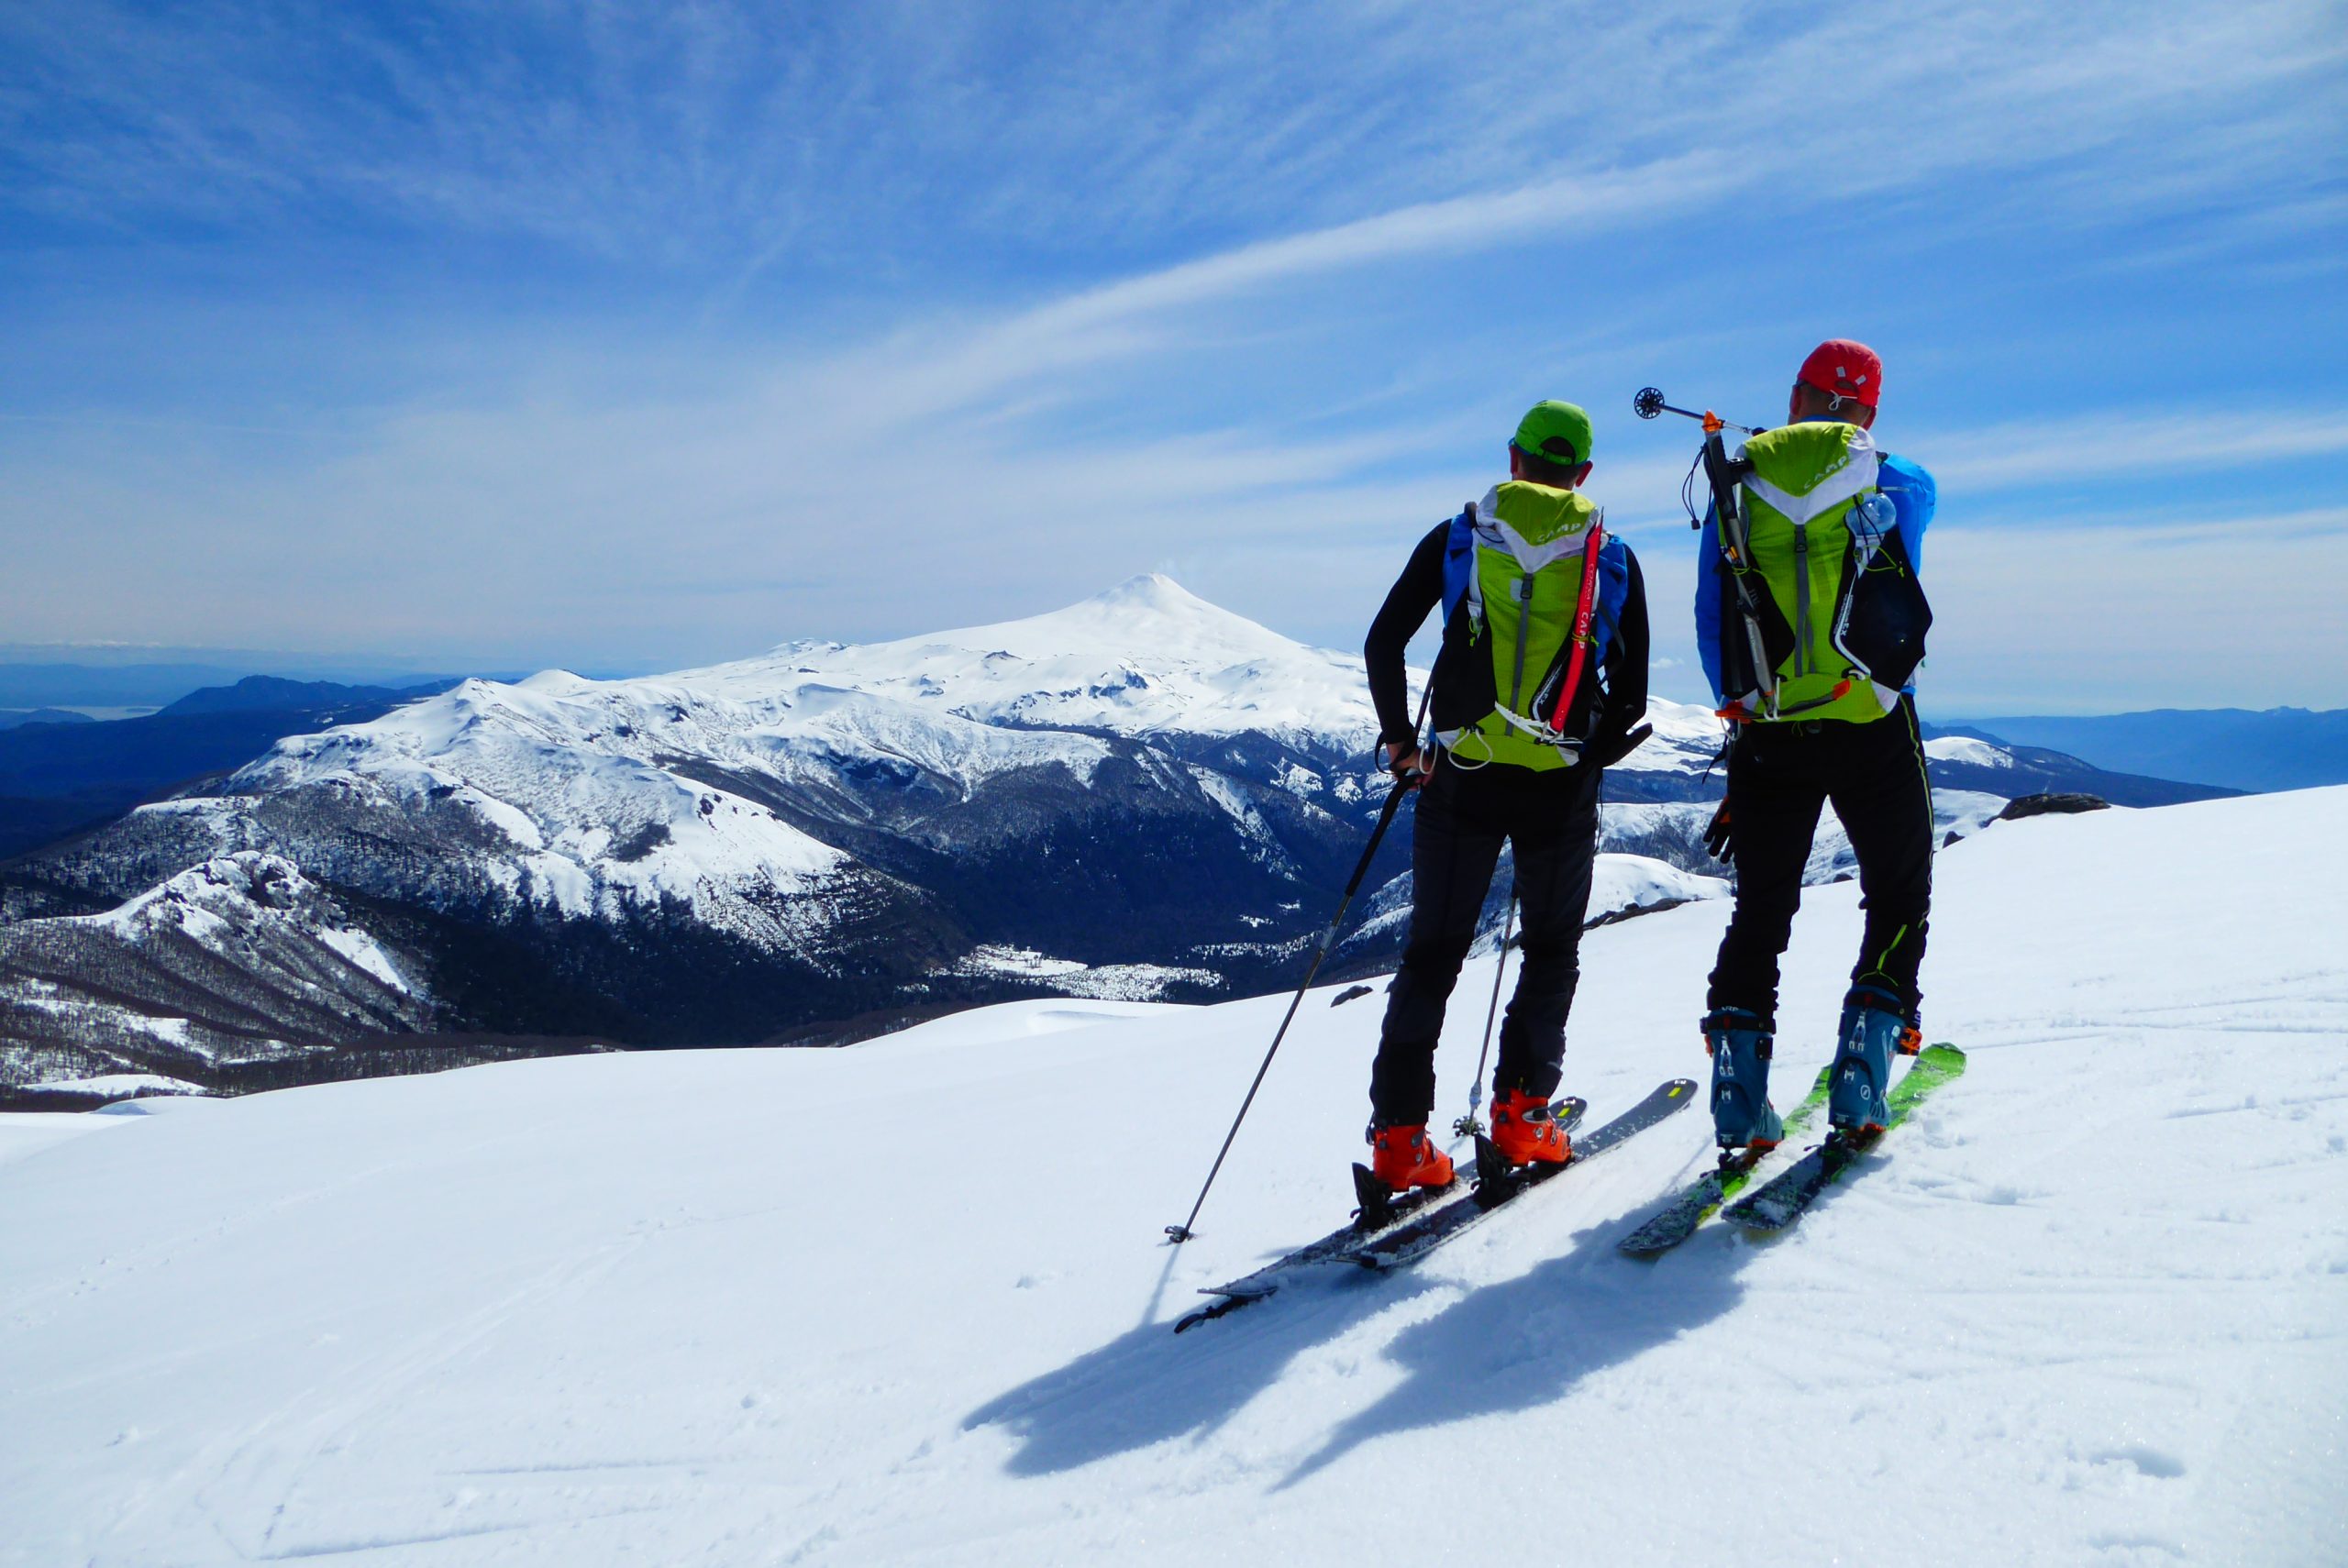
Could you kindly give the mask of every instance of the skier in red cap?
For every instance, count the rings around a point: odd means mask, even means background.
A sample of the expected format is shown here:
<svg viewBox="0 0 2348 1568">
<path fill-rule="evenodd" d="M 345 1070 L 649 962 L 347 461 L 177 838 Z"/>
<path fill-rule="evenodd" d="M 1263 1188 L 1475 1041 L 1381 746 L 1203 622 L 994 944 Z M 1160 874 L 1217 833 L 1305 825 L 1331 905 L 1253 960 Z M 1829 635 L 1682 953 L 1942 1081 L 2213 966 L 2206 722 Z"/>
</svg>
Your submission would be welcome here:
<svg viewBox="0 0 2348 1568">
<path fill-rule="evenodd" d="M 1830 339 L 1812 350 L 1799 371 L 1789 414 L 1789 424 L 1820 414 L 1805 412 L 1804 388 L 1826 394 L 1825 417 L 1838 415 L 1844 407 L 1866 410 L 1865 418 L 1854 417 L 1849 422 L 1866 428 L 1872 425 L 1875 408 L 1878 407 L 1883 369 L 1878 356 L 1867 346 L 1847 339 Z"/>
<path fill-rule="evenodd" d="M 1708 518 L 1697 601 L 1699 644 L 1722 716 L 1733 723 L 1725 799 L 1706 836 L 1715 855 L 1735 865 L 1735 908 L 1711 974 L 1703 1032 L 1711 1064 L 1716 1140 L 1723 1149 L 1769 1147 L 1784 1135 L 1767 1095 L 1778 977 L 1822 809 L 1830 801 L 1850 841 L 1864 894 L 1865 935 L 1842 1012 L 1828 1114 L 1841 1136 L 1863 1137 L 1884 1126 L 1891 1054 L 1916 1048 L 1935 825 L 1911 680 L 1931 617 L 1916 578 L 1936 487 L 1922 467 L 1877 450 L 1869 436 L 1881 399 L 1882 362 L 1865 344 L 1833 338 L 1806 357 L 1790 393 L 1787 425 L 1753 436 L 1741 454 L 1735 536 L 1724 541 L 1717 507 Z"/>
</svg>

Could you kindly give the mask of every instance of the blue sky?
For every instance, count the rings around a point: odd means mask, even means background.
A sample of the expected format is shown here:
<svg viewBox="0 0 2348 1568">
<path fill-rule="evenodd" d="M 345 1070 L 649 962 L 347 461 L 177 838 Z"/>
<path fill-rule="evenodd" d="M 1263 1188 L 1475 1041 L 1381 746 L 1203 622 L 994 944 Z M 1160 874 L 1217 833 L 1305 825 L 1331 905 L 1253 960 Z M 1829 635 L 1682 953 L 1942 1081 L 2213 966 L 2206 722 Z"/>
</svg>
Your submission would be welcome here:
<svg viewBox="0 0 2348 1568">
<path fill-rule="evenodd" d="M 1800 355 L 1822 336 L 1862 337 L 1888 360 L 1880 440 L 1936 470 L 1944 504 L 1924 563 L 1939 619 L 1924 690 L 1934 715 L 2348 701 L 2348 6 L 2337 4 L 1895 6 L 1176 5 L 204 4 L 17 3 L 0 11 L 0 613 L 8 642 L 120 641 L 403 655 L 442 665 L 652 669 L 745 655 L 797 635 L 859 640 L 1036 613 L 1150 569 L 1296 636 L 1351 647 L 1418 534 L 1491 482 L 1517 413 L 1545 395 L 1584 402 L 1598 419 L 1597 496 L 1647 564 L 1667 694 L 1698 696 L 1688 621 L 1695 554 L 1677 502 L 1692 431 L 1629 415 L 1638 386 L 1773 423 Z"/>
</svg>

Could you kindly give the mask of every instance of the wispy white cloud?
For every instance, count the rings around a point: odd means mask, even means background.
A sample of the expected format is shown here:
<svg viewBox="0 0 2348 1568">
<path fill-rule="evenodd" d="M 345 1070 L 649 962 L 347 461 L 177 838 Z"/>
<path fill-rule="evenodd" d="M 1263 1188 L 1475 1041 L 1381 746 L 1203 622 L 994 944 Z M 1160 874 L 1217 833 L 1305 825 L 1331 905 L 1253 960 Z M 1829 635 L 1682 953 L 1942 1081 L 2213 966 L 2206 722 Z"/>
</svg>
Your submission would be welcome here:
<svg viewBox="0 0 2348 1568">
<path fill-rule="evenodd" d="M 1932 469 L 1944 486 L 1980 492 L 2124 474 L 2156 477 L 2348 452 L 2348 410 L 2271 411 L 2220 406 L 2191 414 L 2115 410 L 2062 419 L 2028 421 L 1925 437 L 1934 455 Z"/>
<path fill-rule="evenodd" d="M 1587 243 L 1675 215 L 1733 211 L 1737 201 L 1830 209 L 1860 194 L 1925 189 L 1960 169 L 1986 178 L 2051 169 L 2065 186 L 2064 217 L 2080 224 L 2187 204 L 2213 189 L 2238 189 L 2249 169 L 2210 152 L 2189 167 L 2163 164 L 2156 178 L 2115 179 L 2106 163 L 2091 188 L 2071 189 L 2076 160 L 2140 133 L 2157 107 L 2171 120 L 2234 108 L 2241 95 L 2348 56 L 2348 46 L 2286 58 L 2244 43 L 2245 33 L 2274 42 L 2298 30 L 2306 7 L 2268 5 L 2251 13 L 2201 14 L 2168 34 L 2063 26 L 2027 28 L 2029 49 L 1969 9 L 1792 31 L 1767 46 L 1714 39 L 1759 50 L 1719 76 L 1709 118 L 1678 114 L 1691 144 L 1663 151 L 1611 129 L 1573 140 L 1583 171 L 1402 205 L 1358 218 L 1248 242 L 1123 278 L 973 324 L 926 322 L 883 347 L 880 357 L 903 363 L 909 341 L 950 338 L 959 346 L 946 354 L 914 354 L 922 373 L 897 394 L 925 409 L 946 409 L 1000 396 L 1005 387 L 1109 361 L 1160 354 L 1205 311 L 1235 300 L 1279 294 L 1348 271 L 1432 257 L 1462 258 L 1552 237 Z M 1832 93 L 1850 118 L 1877 129 L 1869 158 L 1822 160 L 1802 124 L 1785 120 L 1784 102 Z M 2243 157 L 2271 167 L 2309 116 L 2293 104 L 2261 118 L 2237 138 Z M 1935 22 L 1945 26 L 1957 59 L 1918 46 Z M 1847 70 L 1853 58 L 1872 62 L 1866 73 Z"/>
<path fill-rule="evenodd" d="M 1179 12 L 1143 4 L 1042 5 L 993 13 L 907 3 L 842 7 L 616 0 L 587 8 L 420 6 L 371 13 L 232 0 L 183 11 L 79 0 L 0 13 L 0 121 L 11 149 L 0 199 L 126 225 L 172 214 L 233 223 L 393 218 L 541 237 L 608 257 L 737 279 L 785 257 L 817 266 L 969 264 L 979 252 L 1043 264 L 1073 254 L 1095 271 L 1180 249 L 1226 254 L 1164 281 L 1193 288 L 1413 238 L 1409 212 L 1435 223 L 1465 194 L 1503 229 L 1530 207 L 1578 211 L 1590 193 L 1544 193 L 1711 159 L 1775 183 L 1777 200 L 1815 185 L 1894 187 L 1963 168 L 2058 167 L 2088 152 L 2065 210 L 2190 199 L 2255 166 L 2270 180 L 2337 116 L 2338 17 L 2323 2 L 2149 5 L 2121 27 L 2092 7 L 1940 3 L 1768 17 L 1696 0 L 1536 13 L 1485 0 L 1433 7 L 1311 8 L 1246 0 Z M 1863 147 L 1817 157 L 1813 106 L 1865 134 Z M 2298 159 L 2303 187 L 2320 191 L 2324 171 Z"/>
<path fill-rule="evenodd" d="M 215 398 L 179 426 L 72 424 L 10 439 L 0 520 L 17 552 L 0 615 L 34 636 L 106 632 L 360 646 L 423 641 L 515 657 L 716 657 L 799 633 L 868 636 L 1048 606 L 1143 567 L 1174 561 L 1192 585 L 1295 632 L 1348 642 L 1417 533 L 1490 481 L 1502 421 L 1532 395 L 1625 393 L 1653 359 L 1703 362 L 1732 334 L 1800 337 L 1822 305 L 1877 311 L 1911 267 L 1925 293 L 1964 271 L 1977 226 L 2036 221 L 2088 228 L 2195 211 L 2215 193 L 2317 215 L 2262 231 L 2304 247 L 2322 228 L 2324 155 L 2292 153 L 2339 104 L 2324 5 L 2158 6 L 2125 28 L 2088 7 L 1932 5 L 1774 17 L 1690 1 L 1528 17 L 1516 6 L 1228 7 L 1200 17 L 1145 6 L 980 14 L 958 7 L 801 8 L 780 29 L 726 5 L 464 12 L 433 46 L 344 17 L 328 23 L 238 0 L 161 19 L 94 1 L 2 17 L 0 209 L 139 226 L 197 215 L 244 244 L 305 225 L 418 228 L 420 271 L 443 236 L 529 234 L 556 252 L 611 259 L 661 308 L 714 296 L 717 325 L 681 348 L 591 319 L 563 357 L 497 335 L 433 391 L 327 419 L 330 439 L 231 446 L 222 429 L 275 395 Z M 2282 464 L 2348 446 L 2348 414 L 2249 412 L 2237 400 L 2209 417 L 2154 414 L 1924 432 L 1917 446 L 1950 491 L 1988 495 L 2065 476 Z M 1595 489 L 1651 558 L 1660 627 L 1677 627 L 1691 581 L 1673 521 L 1687 444 L 1637 430 L 1603 450 Z M 1765 249 L 1819 256 L 1820 282 L 1803 299 L 1751 291 L 1744 274 Z M 1934 536 L 1959 628 L 1972 623 L 1964 530 Z M 1654 281 L 1589 291 L 1602 262 L 1653 254 Z M 2099 592 L 2089 550 L 2054 552 L 2075 602 Z M 850 295 L 880 330 L 849 333 L 835 306 Z M 1937 213 L 1875 259 L 1910 207 Z M 358 332 L 319 353 L 382 352 Z"/>
<path fill-rule="evenodd" d="M 2338 610 L 2339 584 L 2348 580 L 2348 509 L 2327 509 L 2278 516 L 2244 515 L 2141 530 L 2059 527 L 2033 530 L 2019 560 L 2011 535 L 1950 529 L 1931 545 L 1927 569 L 1935 613 L 1932 657 L 1919 690 L 1929 711 L 1938 714 L 2110 711 L 2111 707 L 2340 706 L 2348 636 Z"/>
</svg>

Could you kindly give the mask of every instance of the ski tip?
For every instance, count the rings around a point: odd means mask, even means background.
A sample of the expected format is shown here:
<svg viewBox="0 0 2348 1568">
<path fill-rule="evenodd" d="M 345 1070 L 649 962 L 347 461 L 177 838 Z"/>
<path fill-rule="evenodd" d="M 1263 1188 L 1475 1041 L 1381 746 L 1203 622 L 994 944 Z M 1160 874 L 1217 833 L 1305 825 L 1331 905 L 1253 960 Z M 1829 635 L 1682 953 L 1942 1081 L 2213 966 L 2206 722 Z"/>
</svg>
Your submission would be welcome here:
<svg viewBox="0 0 2348 1568">
<path fill-rule="evenodd" d="M 1967 1058 L 1964 1051 L 1944 1043 L 1937 1043 L 1927 1046 L 1913 1058 L 1908 1078 L 1913 1081 L 1919 1090 L 1962 1077 L 1966 1069 Z"/>
</svg>

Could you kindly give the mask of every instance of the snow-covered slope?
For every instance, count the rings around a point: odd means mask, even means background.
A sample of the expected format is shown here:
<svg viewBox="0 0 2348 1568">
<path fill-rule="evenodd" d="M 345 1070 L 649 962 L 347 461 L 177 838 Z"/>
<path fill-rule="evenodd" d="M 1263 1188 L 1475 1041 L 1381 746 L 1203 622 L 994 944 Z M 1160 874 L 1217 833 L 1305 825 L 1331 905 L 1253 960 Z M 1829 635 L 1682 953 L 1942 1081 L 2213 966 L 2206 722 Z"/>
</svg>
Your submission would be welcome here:
<svg viewBox="0 0 2348 1568">
<path fill-rule="evenodd" d="M 401 1568 L 653 1563 L 932 1564 L 1555 1562 L 2317 1565 L 2343 1560 L 2348 1272 L 2348 789 L 1992 824 L 1942 865 L 1926 982 L 1929 1032 L 1967 1047 L 1972 1069 L 1788 1237 L 1762 1245 L 1714 1228 L 1654 1265 L 1620 1259 L 1610 1243 L 1709 1157 L 1696 1115 L 1666 1125 L 1400 1278 L 1334 1278 L 1178 1339 L 1166 1327 L 1200 1286 L 1238 1272 L 1343 1217 L 1378 1004 L 1310 998 L 1188 1247 L 1165 1248 L 1282 1008 L 1278 997 L 1202 1009 L 1067 1000 L 978 1010 L 845 1052 L 656 1053 L 580 1058 L 84 1117 L 78 1139 L 0 1126 L 0 1564 L 186 1565 L 318 1558 Z M 1702 1071 L 1692 1026 L 1724 909 L 1712 900 L 1593 933 L 1572 1032 L 1569 1082 L 1603 1118 L 1667 1075 Z M 1811 894 L 1787 970 L 1780 1096 L 1820 1066 L 1860 917 L 1847 884 Z M 1490 970 L 1467 975 L 1441 1058 L 1444 1117 L 1462 1103 Z"/>
<path fill-rule="evenodd" d="M 430 999 L 412 973 L 413 963 L 360 927 L 351 913 L 281 856 L 247 851 L 213 858 L 105 913 L 0 925 L 0 1084 L 89 1093 L 184 1090 L 221 1069 L 298 1053 L 323 1033 L 412 1031 L 430 1018 Z"/>
</svg>

